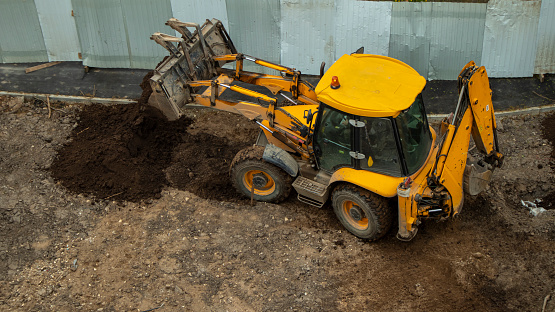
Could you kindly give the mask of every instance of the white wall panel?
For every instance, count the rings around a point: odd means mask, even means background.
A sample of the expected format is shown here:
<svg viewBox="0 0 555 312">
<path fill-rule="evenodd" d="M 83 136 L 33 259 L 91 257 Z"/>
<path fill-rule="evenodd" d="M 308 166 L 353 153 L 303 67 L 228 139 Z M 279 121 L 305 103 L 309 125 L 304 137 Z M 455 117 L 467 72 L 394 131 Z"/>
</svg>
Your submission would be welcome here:
<svg viewBox="0 0 555 312">
<path fill-rule="evenodd" d="M 534 74 L 555 73 L 555 0 L 543 0 L 541 4 L 541 10 L 538 28 L 537 49 Z"/>
<path fill-rule="evenodd" d="M 227 0 L 227 12 L 229 20 L 229 26 L 228 31 L 233 41 L 235 46 L 239 52 L 279 64 L 280 60 L 280 0 L 268 0 L 264 1 L 256 0 Z M 248 71 L 255 71 L 270 74 L 280 74 L 274 70 L 260 66 L 248 61 L 244 61 L 244 69 Z"/>
<path fill-rule="evenodd" d="M 487 10 L 483 46 L 482 63 L 488 70 L 489 77 L 531 77 L 533 74 L 536 55 L 538 26 L 541 4 L 541 0 L 490 0 L 487 6 Z"/>
<path fill-rule="evenodd" d="M 293 67 L 305 74 L 319 74 L 320 65 L 323 60 L 328 64 L 332 64 L 335 60 L 335 36 L 334 32 L 335 11 L 334 0 L 281 0 L 281 63 L 286 66 Z"/>
<path fill-rule="evenodd" d="M 432 4 L 432 13 L 429 26 L 430 54 L 429 56 L 428 79 L 456 80 L 462 67 L 472 60 L 481 65 L 482 50 L 484 33 L 484 27 L 486 12 L 486 4 L 480 3 L 454 3 L 436 2 Z"/>
<path fill-rule="evenodd" d="M 226 0 L 199 0 L 197 1 L 171 0 L 171 4 L 174 17 L 184 22 L 193 22 L 202 25 L 207 19 L 211 20 L 213 18 L 220 20 L 227 30 L 229 29 L 226 5 Z"/>
<path fill-rule="evenodd" d="M 39 19 L 34 1 L 8 0 L 0 0 L 0 61 L 8 63 L 43 62 L 48 60 L 46 49 L 43 38 Z"/>
<path fill-rule="evenodd" d="M 125 23 L 122 17 L 123 15 L 121 4 L 119 1 L 109 0 L 97 0 L 93 2 L 85 0 L 72 0 L 76 24 L 79 36 L 83 60 L 84 65 L 93 67 L 116 68 L 130 68 L 130 58 Z"/>
<path fill-rule="evenodd" d="M 432 9 L 432 3 L 411 2 L 411 3 L 400 2 L 393 4 L 392 10 L 391 33 L 389 51 L 389 56 L 401 60 L 415 69 L 418 73 L 427 78 L 429 68 L 430 50 L 430 35 L 431 29 L 429 25 L 431 21 Z"/>
<path fill-rule="evenodd" d="M 125 22 L 130 59 L 130 68 L 146 68 L 144 69 L 154 68 L 164 57 L 170 53 L 152 40 L 150 40 L 150 36 L 156 32 L 169 33 L 174 30 L 164 24 L 165 22 L 172 17 L 172 12 L 171 5 L 169 0 L 120 0 L 122 6 L 123 18 Z"/>
<path fill-rule="evenodd" d="M 172 15 L 170 0 L 72 0 L 72 2 L 83 59 L 83 64 L 92 67 L 117 68 L 153 68 L 169 53 L 149 38 L 154 32 L 172 33 L 172 29 L 164 24 Z"/>
<path fill-rule="evenodd" d="M 392 2 L 357 1 L 351 0 L 336 0 L 335 31 L 335 59 L 339 58 L 344 54 L 349 54 L 355 51 L 362 46 L 365 48 L 364 53 L 371 54 L 375 54 L 387 56 L 389 51 L 389 43 L 391 23 L 391 18 Z"/>
<path fill-rule="evenodd" d="M 71 0 L 52 0 L 50 1 L 37 1 L 35 2 L 49 59 L 51 61 L 79 61 L 80 46 L 75 21 L 72 15 L 72 7 Z"/>
</svg>

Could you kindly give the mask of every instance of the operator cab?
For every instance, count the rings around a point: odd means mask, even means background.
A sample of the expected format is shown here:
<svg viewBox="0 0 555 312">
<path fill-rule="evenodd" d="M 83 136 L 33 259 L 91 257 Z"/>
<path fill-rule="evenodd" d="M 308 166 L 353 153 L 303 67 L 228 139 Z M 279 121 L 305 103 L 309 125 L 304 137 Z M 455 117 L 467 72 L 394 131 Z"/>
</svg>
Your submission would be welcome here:
<svg viewBox="0 0 555 312">
<path fill-rule="evenodd" d="M 395 117 L 376 117 L 358 116 L 344 112 L 325 104 L 321 103 L 314 131 L 314 151 L 319 168 L 330 173 L 344 167 L 366 170 L 390 176 L 399 177 L 412 175 L 423 166 L 430 151 L 433 139 L 427 119 L 421 95 L 418 95 L 413 104 Z"/>
<path fill-rule="evenodd" d="M 415 70 L 401 61 L 380 55 L 361 54 L 343 55 L 335 62 L 323 76 L 315 89 L 318 98 L 321 102 L 315 125 L 313 142 L 316 161 L 320 169 L 332 173 L 343 167 L 366 170 L 392 177 L 401 177 L 413 175 L 424 165 L 432 147 L 433 136 L 428 123 L 421 93 L 426 83 L 425 79 Z"/>
</svg>

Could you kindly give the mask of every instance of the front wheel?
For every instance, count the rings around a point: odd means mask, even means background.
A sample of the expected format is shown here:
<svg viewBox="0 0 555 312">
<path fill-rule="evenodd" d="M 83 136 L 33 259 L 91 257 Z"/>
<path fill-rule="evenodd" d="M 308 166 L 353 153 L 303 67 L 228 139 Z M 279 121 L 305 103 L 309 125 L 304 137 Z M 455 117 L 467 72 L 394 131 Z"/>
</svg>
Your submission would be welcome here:
<svg viewBox="0 0 555 312">
<path fill-rule="evenodd" d="M 258 201 L 278 203 L 286 199 L 291 191 L 291 184 L 292 180 L 291 176 L 279 168 L 263 160 L 264 147 L 254 146 L 240 151 L 235 157 L 231 166 L 231 177 L 234 187 L 242 194 L 249 198 L 253 192 L 253 198 Z"/>
<path fill-rule="evenodd" d="M 332 194 L 332 203 L 335 213 L 339 220 L 346 229 L 357 237 L 370 240 L 376 240 L 384 236 L 390 228 L 393 222 L 393 214 L 391 209 L 388 205 L 387 199 L 377 195 L 359 187 L 351 185 L 342 185 L 335 189 Z"/>
</svg>

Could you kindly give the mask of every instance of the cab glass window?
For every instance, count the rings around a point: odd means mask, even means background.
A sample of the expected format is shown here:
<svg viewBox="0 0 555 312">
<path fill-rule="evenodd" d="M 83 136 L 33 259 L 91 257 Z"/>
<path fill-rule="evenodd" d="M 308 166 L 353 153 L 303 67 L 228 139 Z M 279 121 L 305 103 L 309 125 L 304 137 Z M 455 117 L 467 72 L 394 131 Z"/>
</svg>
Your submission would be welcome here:
<svg viewBox="0 0 555 312">
<path fill-rule="evenodd" d="M 402 176 L 400 161 L 392 123 L 391 119 L 385 118 L 381 118 L 360 117 L 365 126 L 360 128 L 360 145 L 361 153 L 365 156 L 361 161 L 360 166 L 363 169 L 392 176 Z"/>
<path fill-rule="evenodd" d="M 341 167 L 352 165 L 352 158 L 349 153 L 351 150 L 351 136 L 352 128 L 349 124 L 350 115 L 332 108 L 328 106 L 322 105 L 319 111 L 320 122 L 315 136 L 316 154 L 320 168 L 333 172 Z"/>
<path fill-rule="evenodd" d="M 419 95 L 413 104 L 405 111 L 398 115 L 395 119 L 398 129 L 401 146 L 405 160 L 409 175 L 414 173 L 423 166 L 430 151 L 433 139 L 431 133 L 427 120 L 421 95 Z"/>
</svg>

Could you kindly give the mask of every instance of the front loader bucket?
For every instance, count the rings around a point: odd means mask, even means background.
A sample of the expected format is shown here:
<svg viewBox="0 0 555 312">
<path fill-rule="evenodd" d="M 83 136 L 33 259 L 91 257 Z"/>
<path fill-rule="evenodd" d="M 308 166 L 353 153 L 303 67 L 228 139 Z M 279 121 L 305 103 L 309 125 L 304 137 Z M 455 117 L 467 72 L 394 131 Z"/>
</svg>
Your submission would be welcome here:
<svg viewBox="0 0 555 312">
<path fill-rule="evenodd" d="M 182 109 L 186 104 L 194 101 L 190 94 L 195 92 L 187 83 L 192 80 L 207 80 L 217 75 L 217 69 L 224 65 L 226 61 L 214 61 L 212 57 L 218 55 L 233 54 L 237 52 L 228 34 L 220 21 L 216 19 L 208 20 L 201 26 L 193 23 L 185 23 L 173 18 L 165 23 L 181 34 L 181 38 L 159 33 L 154 34 L 150 37 L 171 53 L 155 68 L 153 76 L 149 79 L 153 91 L 147 103 L 157 108 L 170 120 L 178 119 L 182 114 Z M 193 34 L 189 31 L 188 27 L 194 28 Z"/>
</svg>

